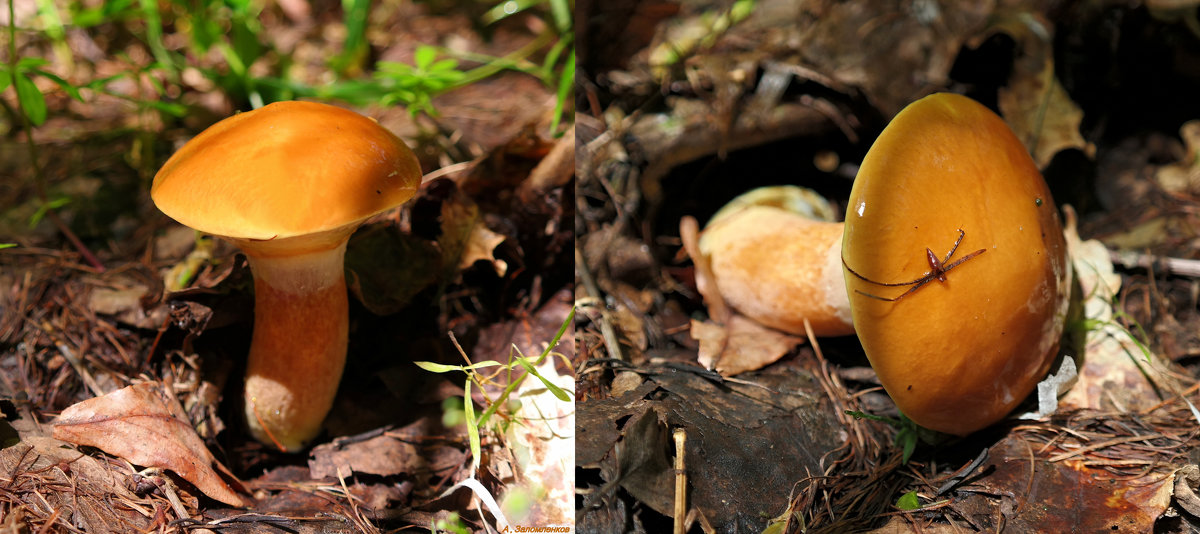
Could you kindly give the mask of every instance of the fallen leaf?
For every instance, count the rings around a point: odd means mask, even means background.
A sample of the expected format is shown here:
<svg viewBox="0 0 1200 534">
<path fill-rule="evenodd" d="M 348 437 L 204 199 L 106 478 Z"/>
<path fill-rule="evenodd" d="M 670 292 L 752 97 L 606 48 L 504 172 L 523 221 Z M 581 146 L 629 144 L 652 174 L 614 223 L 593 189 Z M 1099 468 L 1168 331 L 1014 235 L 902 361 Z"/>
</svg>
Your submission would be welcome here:
<svg viewBox="0 0 1200 534">
<path fill-rule="evenodd" d="M 149 295 L 155 291 L 134 276 L 116 275 L 105 277 L 105 287 L 94 287 L 80 298 L 90 310 L 98 314 L 109 315 L 123 323 L 146 329 L 158 329 L 167 317 L 168 310 L 159 306 L 144 308 L 149 299 Z"/>
<path fill-rule="evenodd" d="M 147 293 L 148 289 L 143 285 L 138 284 L 124 289 L 97 288 L 92 291 L 88 299 L 90 309 L 96 313 L 108 315 L 118 315 L 140 307 L 142 297 Z"/>
<path fill-rule="evenodd" d="M 1160 402 L 1159 391 L 1178 391 L 1161 359 L 1138 344 L 1129 332 L 1115 320 L 1112 301 L 1122 286 L 1120 276 L 1115 274 L 1106 246 L 1095 240 L 1082 241 L 1076 231 L 1074 210 L 1064 205 L 1066 223 L 1064 230 L 1077 281 L 1084 300 L 1082 304 L 1085 324 L 1080 326 L 1085 332 L 1081 361 L 1078 365 L 1078 381 L 1060 400 L 1059 409 L 1085 408 L 1096 410 L 1138 410 Z"/>
<path fill-rule="evenodd" d="M 598 470 L 605 483 L 584 496 L 577 524 L 605 522 L 605 502 L 612 502 L 618 484 L 644 506 L 672 516 L 675 475 L 671 442 L 672 430 L 685 429 L 689 505 L 707 517 L 716 532 L 762 532 L 768 519 L 787 506 L 789 491 L 796 482 L 825 469 L 826 455 L 848 439 L 832 412 L 819 401 L 824 396 L 813 377 L 802 369 L 776 367 L 744 377 L 746 383 L 715 383 L 710 375 L 676 366 L 668 368 L 643 367 L 648 382 L 622 396 L 587 400 L 576 404 L 576 463 L 582 476 L 591 477 L 587 471 Z"/>
<path fill-rule="evenodd" d="M 1077 461 L 1050 461 L 1041 453 L 1042 443 L 1029 442 L 1015 435 L 1009 435 L 990 448 L 989 463 L 980 470 L 987 475 L 972 483 L 961 487 L 958 496 L 949 500 L 949 506 L 978 529 L 989 531 L 1000 529 L 1017 532 L 1152 532 L 1156 520 L 1169 505 L 1174 485 L 1171 477 L 1143 477 L 1132 480 L 1116 477 L 1107 470 L 1090 468 Z"/>
<path fill-rule="evenodd" d="M 496 259 L 493 254 L 494 250 L 507 238 L 503 235 L 493 232 L 486 227 L 482 220 L 476 220 L 471 230 L 459 260 L 458 268 L 460 271 L 469 268 L 479 261 L 485 261 L 492 266 L 498 276 L 503 276 L 507 270 L 506 262 Z"/>
<path fill-rule="evenodd" d="M 483 224 L 479 206 L 459 188 L 455 187 L 441 205 L 440 220 L 441 231 L 437 243 L 442 252 L 443 265 L 453 269 L 445 278 L 455 278 L 460 271 L 473 265 L 476 260 L 486 259 L 497 261 L 491 255 L 496 246 L 503 240 L 503 236 L 493 237 L 498 235 L 490 232 Z M 501 267 L 492 263 L 498 274 L 503 274 Z"/>
<path fill-rule="evenodd" d="M 53 437 L 76 444 L 96 447 L 138 465 L 172 470 L 207 495 L 232 506 L 245 506 L 248 502 L 231 487 L 242 488 L 242 483 L 224 466 L 215 460 L 184 415 L 178 400 L 164 394 L 157 383 L 141 383 L 118 390 L 103 396 L 83 401 L 65 409 L 54 424 Z"/>
<path fill-rule="evenodd" d="M 1007 86 L 998 90 L 998 107 L 1017 137 L 1022 140 L 1039 167 L 1045 168 L 1059 151 L 1072 148 L 1081 150 L 1089 156 L 1095 156 L 1095 146 L 1084 139 L 1078 130 L 1084 113 L 1072 100 L 1055 75 L 1052 25 L 1041 17 L 1031 13 L 1011 13 L 997 18 L 990 28 L 972 41 L 972 45 L 977 47 L 985 39 L 997 33 L 1006 33 L 1016 41 L 1020 54 L 1015 61 Z"/>
<path fill-rule="evenodd" d="M 642 241 L 620 233 L 620 225 L 608 224 L 590 233 L 585 240 L 581 238 L 580 243 L 584 257 L 589 265 L 595 266 L 598 273 L 607 273 L 607 277 L 615 281 L 625 281 L 641 285 L 652 279 L 656 271 L 656 262 L 648 246 Z"/>
<path fill-rule="evenodd" d="M 1173 497 L 1178 506 L 1194 516 L 1200 516 L 1200 496 L 1196 494 L 1196 489 L 1200 484 L 1200 468 L 1195 464 L 1189 464 L 1177 470 L 1169 477 L 1173 479 L 1171 485 L 1173 489 Z"/>
<path fill-rule="evenodd" d="M 423 417 L 401 428 L 371 431 L 359 436 L 338 439 L 315 447 L 310 454 L 308 464 L 311 478 L 320 479 L 337 476 L 339 471 L 345 476 L 355 473 L 385 476 L 425 474 L 461 464 L 463 453 L 461 449 L 437 440 L 431 440 L 426 437 L 447 435 L 447 431 L 435 418 Z"/>
<path fill-rule="evenodd" d="M 385 434 L 368 439 L 344 444 L 335 442 L 320 445 L 312 451 L 309 462 L 309 467 L 312 478 L 317 479 L 337 476 L 339 470 L 345 473 L 351 472 L 383 476 L 388 476 L 414 472 L 422 463 L 418 448 L 413 444 Z"/>
<path fill-rule="evenodd" d="M 1200 120 L 1192 120 L 1182 125 L 1180 129 L 1180 135 L 1185 145 L 1186 153 L 1180 161 L 1160 167 L 1156 172 L 1156 179 L 1165 191 L 1176 193 L 1187 192 L 1193 194 L 1200 193 Z"/>
<path fill-rule="evenodd" d="M 346 254 L 346 276 L 347 286 L 364 306 L 374 314 L 383 316 L 399 312 L 422 290 L 437 281 L 442 268 L 441 253 L 431 242 L 401 231 L 392 225 L 375 225 L 355 233 L 349 242 Z"/>
<path fill-rule="evenodd" d="M 802 343 L 803 339 L 761 325 L 734 312 L 724 326 L 710 321 L 701 322 L 692 319 L 691 336 L 700 343 L 698 361 L 707 368 L 715 369 L 726 377 L 759 369 L 778 360 Z"/>
<path fill-rule="evenodd" d="M 910 3 L 906 9 L 897 9 L 897 4 L 883 0 L 866 0 L 854 2 L 805 3 L 802 8 L 784 7 L 808 13 L 799 19 L 756 8 L 756 15 L 740 26 L 749 28 L 760 17 L 774 18 L 774 24 L 787 24 L 794 28 L 784 34 L 795 34 L 801 63 L 861 93 L 886 117 L 896 114 L 907 104 L 928 93 L 929 88 L 947 85 L 950 72 L 964 42 L 983 27 L 995 9 L 995 1 Z M 758 43 L 757 38 L 748 42 Z"/>
</svg>

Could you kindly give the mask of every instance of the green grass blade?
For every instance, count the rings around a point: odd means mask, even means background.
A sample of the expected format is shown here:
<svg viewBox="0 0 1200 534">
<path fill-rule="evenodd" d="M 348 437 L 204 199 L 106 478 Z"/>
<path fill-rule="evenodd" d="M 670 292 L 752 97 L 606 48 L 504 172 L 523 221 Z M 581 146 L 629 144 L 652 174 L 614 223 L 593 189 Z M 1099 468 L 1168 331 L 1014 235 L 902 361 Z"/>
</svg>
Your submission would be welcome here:
<svg viewBox="0 0 1200 534">
<path fill-rule="evenodd" d="M 555 108 L 550 130 L 557 133 L 558 126 L 563 115 L 566 101 L 570 97 L 574 84 L 575 60 L 575 53 L 573 49 L 568 56 L 567 63 L 560 78 L 558 88 Z"/>
<path fill-rule="evenodd" d="M 472 466 L 471 473 L 473 477 L 480 465 L 481 451 L 479 428 L 479 422 L 475 416 L 474 407 L 471 392 L 472 382 L 468 380 L 465 384 L 464 389 L 464 411 L 469 440 L 469 444 L 472 457 Z"/>
<path fill-rule="evenodd" d="M 516 359 L 525 369 L 528 373 L 539 379 L 551 392 L 558 399 L 565 402 L 569 402 L 570 398 L 562 389 L 539 374 L 535 367 L 531 365 L 527 358 L 521 356 Z M 513 348 L 519 351 L 514 344 Z"/>
<path fill-rule="evenodd" d="M 472 364 L 467 366 L 457 365 L 450 365 L 442 364 L 426 361 L 419 361 L 413 362 L 418 366 L 424 370 L 435 373 L 444 373 L 456 371 L 466 372 L 470 370 L 503 365 L 499 362 L 489 360 Z"/>
</svg>

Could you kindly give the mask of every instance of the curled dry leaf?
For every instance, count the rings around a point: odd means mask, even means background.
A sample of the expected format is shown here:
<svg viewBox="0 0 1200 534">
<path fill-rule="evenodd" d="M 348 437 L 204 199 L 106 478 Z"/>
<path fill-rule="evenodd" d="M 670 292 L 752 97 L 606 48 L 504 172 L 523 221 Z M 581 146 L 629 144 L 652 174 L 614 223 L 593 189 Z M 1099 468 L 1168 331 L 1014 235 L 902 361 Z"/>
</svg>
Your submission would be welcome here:
<svg viewBox="0 0 1200 534">
<path fill-rule="evenodd" d="M 990 448 L 988 459 L 981 468 L 987 474 L 967 482 L 948 505 L 978 531 L 1053 532 L 1154 532 L 1157 518 L 1161 517 L 1171 502 L 1173 485 L 1171 477 L 1149 476 L 1114 479 L 1111 473 L 1101 467 L 1090 467 L 1086 461 L 1072 460 L 1054 461 L 1042 452 L 1043 444 L 1027 441 L 1014 431 Z"/>
<path fill-rule="evenodd" d="M 503 276 L 507 270 L 507 263 L 494 257 L 494 250 L 507 238 L 503 235 L 489 230 L 481 220 L 477 220 L 470 233 L 459 261 L 458 270 L 464 270 L 470 267 L 477 261 L 485 261 L 491 265 L 498 276 Z"/>
<path fill-rule="evenodd" d="M 1186 152 L 1180 161 L 1160 167 L 1155 174 L 1156 179 L 1164 190 L 1173 193 L 1179 193 L 1186 192 L 1192 194 L 1200 193 L 1200 120 L 1191 120 L 1180 127 L 1180 136 L 1184 143 Z"/>
<path fill-rule="evenodd" d="M 709 321 L 703 322 L 692 320 L 691 333 L 693 338 L 700 342 L 699 360 L 702 365 L 715 370 L 727 377 L 762 368 L 778 360 L 805 340 L 761 325 L 736 313 L 723 325 Z"/>
<path fill-rule="evenodd" d="M 1135 410 L 1150 406 L 1160 401 L 1158 390 L 1172 391 L 1177 389 L 1159 356 L 1145 353 L 1128 331 L 1115 321 L 1112 300 L 1120 289 L 1121 277 L 1115 274 L 1106 248 L 1097 240 L 1082 241 L 1077 234 L 1074 211 L 1068 206 L 1064 206 L 1065 222 L 1064 231 L 1083 299 L 1084 319 L 1092 325 L 1086 329 L 1085 345 L 1079 370 L 1078 382 L 1060 399 L 1059 408 L 1100 410 L 1113 408 Z"/>
<path fill-rule="evenodd" d="M 441 236 L 437 239 L 443 255 L 443 266 L 455 266 L 455 274 L 470 267 L 477 261 L 486 261 L 490 263 L 498 276 L 503 276 L 507 269 L 507 263 L 495 258 L 493 252 L 505 239 L 504 235 L 493 232 L 487 228 L 478 205 L 460 189 L 456 189 L 441 205 Z"/>
<path fill-rule="evenodd" d="M 975 38 L 970 44 L 976 47 L 989 37 L 998 33 L 1005 33 L 1017 41 L 1021 54 L 1016 60 L 1007 86 L 999 89 L 998 106 L 1006 121 L 1026 146 L 1040 168 L 1045 168 L 1059 151 L 1072 148 L 1079 149 L 1089 156 L 1095 156 L 1095 146 L 1084 139 L 1079 130 L 1084 113 L 1073 101 L 1055 75 L 1053 52 L 1053 30 L 1049 22 L 1032 13 L 1015 13 L 998 17 L 989 29 Z"/>
<path fill-rule="evenodd" d="M 141 466 L 162 468 L 173 471 L 210 497 L 233 506 L 245 506 L 248 502 L 233 489 L 244 490 L 240 481 L 212 456 L 185 416 L 178 400 L 163 393 L 155 383 L 141 383 L 72 405 L 62 412 L 53 429 L 54 438 L 81 445 L 92 446 Z"/>
<path fill-rule="evenodd" d="M 367 440 L 350 443 L 344 446 L 334 442 L 319 445 L 312 451 L 309 461 L 311 476 L 315 479 L 338 476 L 340 471 L 343 475 L 353 472 L 384 476 L 396 475 L 407 472 L 412 473 L 414 465 L 420 456 L 416 445 L 385 435 L 381 435 Z"/>
</svg>

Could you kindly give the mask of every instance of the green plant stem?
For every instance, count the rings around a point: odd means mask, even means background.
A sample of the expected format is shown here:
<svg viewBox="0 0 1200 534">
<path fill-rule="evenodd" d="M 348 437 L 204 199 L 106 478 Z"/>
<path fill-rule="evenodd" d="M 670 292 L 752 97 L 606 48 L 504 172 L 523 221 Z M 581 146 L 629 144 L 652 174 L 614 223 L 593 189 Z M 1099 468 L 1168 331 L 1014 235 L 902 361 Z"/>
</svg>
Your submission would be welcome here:
<svg viewBox="0 0 1200 534">
<path fill-rule="evenodd" d="M 33 125 L 18 101 L 17 111 L 25 136 L 31 160 L 31 166 L 33 170 L 35 193 L 42 204 L 48 203 L 43 170 L 40 164 L 40 156 L 37 145 L 33 138 Z M 86 263 L 98 271 L 103 272 L 105 268 L 95 255 L 90 251 L 57 214 L 54 209 L 47 209 L 46 216 L 74 246 Z M 17 66 L 18 60 L 16 41 L 16 24 L 9 23 L 9 70 L 12 77 L 12 85 L 15 89 L 19 75 Z M 14 0 L 9 0 L 9 21 L 15 21 L 15 13 Z"/>
<path fill-rule="evenodd" d="M 485 424 L 501 405 L 505 404 L 510 395 L 530 373 L 528 373 L 515 380 L 511 380 L 502 393 L 495 401 L 491 403 L 488 407 L 478 419 L 480 425 Z M 549 343 L 541 355 L 532 364 L 533 368 L 541 364 L 561 339 L 567 329 L 573 322 L 576 310 L 573 306 L 567 317 L 554 337 Z M 510 374 L 513 367 L 509 367 Z"/>
<path fill-rule="evenodd" d="M 563 75 L 559 81 L 553 118 L 550 128 L 550 130 L 557 137 L 562 135 L 558 130 L 559 124 L 563 115 L 565 104 L 573 86 L 575 63 L 575 54 L 573 49 L 569 55 L 565 66 Z"/>
<path fill-rule="evenodd" d="M 491 76 L 505 69 L 511 69 L 535 75 L 546 84 L 545 76 L 541 68 L 525 60 L 539 49 L 549 44 L 554 39 L 554 32 L 547 30 L 538 35 L 535 39 L 515 51 L 498 58 L 481 54 L 464 53 L 445 50 L 444 52 L 465 60 L 482 62 L 486 64 L 469 71 L 465 72 L 463 78 L 447 88 L 449 90 L 465 86 Z"/>
<path fill-rule="evenodd" d="M 147 42 L 156 61 L 166 73 L 168 79 L 174 83 L 178 82 L 178 71 L 169 53 L 163 43 L 162 24 L 158 8 L 158 3 L 154 0 L 140 0 L 140 5 L 146 26 Z"/>
</svg>

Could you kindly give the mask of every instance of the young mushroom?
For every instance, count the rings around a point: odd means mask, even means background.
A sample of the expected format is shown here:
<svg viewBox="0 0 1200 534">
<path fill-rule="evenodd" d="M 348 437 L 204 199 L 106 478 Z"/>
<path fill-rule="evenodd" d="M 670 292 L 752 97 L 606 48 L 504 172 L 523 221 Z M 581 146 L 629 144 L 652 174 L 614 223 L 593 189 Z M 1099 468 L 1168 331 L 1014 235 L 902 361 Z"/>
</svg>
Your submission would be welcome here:
<svg viewBox="0 0 1200 534">
<path fill-rule="evenodd" d="M 905 416 L 927 428 L 961 436 L 1002 419 L 1036 387 L 1054 361 L 1065 321 L 1071 275 L 1061 224 L 1051 194 L 1026 149 L 1000 117 L 968 97 L 938 93 L 915 102 L 898 114 L 872 145 L 855 179 L 844 226 L 822 213 L 821 202 L 797 200 L 813 193 L 792 187 L 773 187 L 752 191 L 730 203 L 709 221 L 697 246 L 687 247 L 697 266 L 697 282 L 716 319 L 725 302 L 756 322 L 792 333 L 803 333 L 806 318 L 818 336 L 856 333 L 881 382 Z M 691 220 L 685 218 L 680 233 L 687 245 Z M 831 275 L 839 286 L 830 290 Z"/>
<path fill-rule="evenodd" d="M 793 186 L 772 186 L 752 190 L 730 201 L 708 221 L 695 249 L 689 251 L 702 275 L 710 279 L 698 283 L 707 302 L 722 301 L 760 324 L 793 334 L 804 335 L 806 318 L 817 336 L 848 335 L 854 333 L 840 263 L 843 224 L 834 221 L 833 207 L 813 191 Z"/>
<path fill-rule="evenodd" d="M 296 451 L 317 435 L 337 391 L 347 351 L 348 305 L 342 258 L 350 235 L 366 219 L 400 205 L 414 195 L 422 176 L 417 158 L 400 139 L 371 119 L 325 103 L 280 102 L 224 119 L 198 135 L 168 159 L 153 180 L 151 196 L 160 210 L 185 226 L 221 237 L 237 245 L 247 255 L 255 283 L 255 317 L 246 373 L 244 398 L 247 423 L 256 439 L 285 451 Z"/>
<path fill-rule="evenodd" d="M 1071 272 L 1059 216 L 1048 188 L 1028 152 L 1001 118 L 970 98 L 952 94 L 936 94 L 910 104 L 895 117 L 870 148 L 857 175 L 848 204 L 842 255 L 855 330 L 882 384 L 902 412 L 921 426 L 956 435 L 967 435 L 1002 419 L 1036 387 L 1055 359 L 1067 312 Z"/>
</svg>

